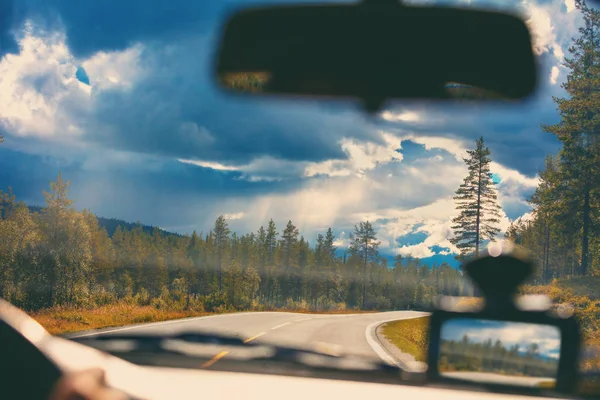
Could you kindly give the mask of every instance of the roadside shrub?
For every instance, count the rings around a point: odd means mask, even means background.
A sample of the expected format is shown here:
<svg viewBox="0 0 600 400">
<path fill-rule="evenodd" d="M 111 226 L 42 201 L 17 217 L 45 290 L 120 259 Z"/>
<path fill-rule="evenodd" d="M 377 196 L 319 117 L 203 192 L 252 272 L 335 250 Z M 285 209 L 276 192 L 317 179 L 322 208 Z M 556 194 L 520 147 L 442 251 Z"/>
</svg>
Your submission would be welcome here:
<svg viewBox="0 0 600 400">
<path fill-rule="evenodd" d="M 151 298 L 150 293 L 144 288 L 142 288 L 134 297 L 136 303 L 141 306 L 148 305 L 150 304 Z"/>
<path fill-rule="evenodd" d="M 91 303 L 95 306 L 102 306 L 106 305 L 113 304 L 117 301 L 117 297 L 111 283 L 110 283 L 108 287 L 100 286 L 95 286 L 91 292 L 90 299 Z"/>
<path fill-rule="evenodd" d="M 219 312 L 216 310 L 224 309 L 223 307 L 227 305 L 228 301 L 227 297 L 224 293 L 220 293 L 212 293 L 203 297 L 202 300 L 204 304 L 205 309 L 210 312 Z"/>
<path fill-rule="evenodd" d="M 291 298 L 287 298 L 285 308 L 286 310 L 297 311 L 308 311 L 310 307 L 309 305 L 304 299 L 300 301 L 295 301 Z"/>
</svg>

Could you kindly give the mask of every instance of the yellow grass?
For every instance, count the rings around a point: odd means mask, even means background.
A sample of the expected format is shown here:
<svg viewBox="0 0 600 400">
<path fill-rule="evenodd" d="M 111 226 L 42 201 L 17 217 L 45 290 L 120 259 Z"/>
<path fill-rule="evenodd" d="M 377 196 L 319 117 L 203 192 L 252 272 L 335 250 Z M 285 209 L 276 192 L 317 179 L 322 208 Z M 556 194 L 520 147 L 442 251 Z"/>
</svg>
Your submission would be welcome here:
<svg viewBox="0 0 600 400">
<path fill-rule="evenodd" d="M 538 387 L 542 389 L 552 389 L 556 387 L 556 382 L 553 380 L 549 380 L 547 381 L 543 381 L 537 384 Z"/>
<path fill-rule="evenodd" d="M 386 339 L 403 352 L 413 355 L 417 361 L 426 362 L 428 338 L 429 317 L 420 317 L 420 318 L 401 320 L 388 323 L 383 326 L 382 332 Z"/>
<path fill-rule="evenodd" d="M 51 334 L 62 334 L 88 330 L 142 323 L 162 321 L 190 317 L 210 315 L 206 312 L 184 311 L 174 311 L 160 310 L 150 306 L 142 306 L 123 303 L 117 303 L 92 309 L 70 308 L 62 308 L 50 309 L 30 314 L 36 320 Z"/>
</svg>

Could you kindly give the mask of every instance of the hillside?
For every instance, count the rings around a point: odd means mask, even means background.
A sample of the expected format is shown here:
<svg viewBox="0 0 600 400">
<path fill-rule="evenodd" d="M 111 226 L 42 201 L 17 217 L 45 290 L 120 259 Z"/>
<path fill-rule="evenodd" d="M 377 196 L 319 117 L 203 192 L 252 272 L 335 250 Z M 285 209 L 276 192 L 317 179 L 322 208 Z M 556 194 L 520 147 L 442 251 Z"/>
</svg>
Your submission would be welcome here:
<svg viewBox="0 0 600 400">
<path fill-rule="evenodd" d="M 150 234 L 154 231 L 155 227 L 150 225 L 141 224 L 140 222 L 134 223 L 125 221 L 120 219 L 112 218 L 97 217 L 98 221 L 100 227 L 106 229 L 108 234 L 111 239 L 113 235 L 118 226 L 121 226 L 121 229 L 131 231 L 135 227 L 139 225 L 141 226 L 144 233 Z M 183 235 L 176 233 L 163 230 L 159 228 L 159 231 L 165 236 L 171 236 L 180 237 Z M 28 206 L 31 212 L 40 212 L 43 208 L 39 206 Z"/>
</svg>

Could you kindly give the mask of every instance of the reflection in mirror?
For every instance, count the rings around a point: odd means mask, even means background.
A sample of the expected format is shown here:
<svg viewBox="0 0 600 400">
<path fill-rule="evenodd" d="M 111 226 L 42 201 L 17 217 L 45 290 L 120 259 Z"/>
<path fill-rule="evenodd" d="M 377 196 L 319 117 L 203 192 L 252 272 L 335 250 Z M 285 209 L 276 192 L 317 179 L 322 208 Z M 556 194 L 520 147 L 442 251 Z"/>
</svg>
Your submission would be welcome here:
<svg viewBox="0 0 600 400">
<path fill-rule="evenodd" d="M 441 375 L 448 378 L 504 385 L 513 385 L 546 388 L 554 388 L 558 369 L 560 346 L 560 331 L 555 326 L 477 319 L 461 318 L 446 321 L 442 327 L 440 339 L 440 353 L 438 359 L 438 368 Z"/>
<path fill-rule="evenodd" d="M 263 72 L 253 73 L 249 72 L 247 73 L 232 73 L 222 74 L 220 77 L 220 82 L 224 87 L 241 92 L 249 92 L 251 93 L 263 91 L 264 86 L 269 82 L 269 73 Z"/>
</svg>

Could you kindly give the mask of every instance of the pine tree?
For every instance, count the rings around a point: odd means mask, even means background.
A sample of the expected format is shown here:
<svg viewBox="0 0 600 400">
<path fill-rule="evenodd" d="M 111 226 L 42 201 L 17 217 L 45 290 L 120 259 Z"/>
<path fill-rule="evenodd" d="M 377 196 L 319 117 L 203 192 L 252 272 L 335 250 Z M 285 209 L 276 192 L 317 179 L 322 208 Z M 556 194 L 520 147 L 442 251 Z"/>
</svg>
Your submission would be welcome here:
<svg viewBox="0 0 600 400">
<path fill-rule="evenodd" d="M 267 263 L 270 265 L 274 264 L 275 251 L 277 246 L 277 237 L 278 233 L 274 222 L 271 218 L 268 225 L 265 238 L 265 246 Z"/>
<path fill-rule="evenodd" d="M 497 203 L 497 195 L 490 170 L 491 152 L 485 145 L 481 136 L 476 142 L 476 149 L 467 151 L 469 157 L 463 159 L 468 168 L 468 174 L 458 189 L 454 198 L 459 215 L 452 220 L 453 224 L 452 228 L 455 236 L 449 240 L 460 250 L 459 259 L 473 253 L 478 255 L 483 240 L 494 240 L 500 229 L 496 226 L 500 221 L 500 207 Z"/>
<path fill-rule="evenodd" d="M 333 234 L 331 227 L 329 227 L 327 231 L 325 236 L 324 249 L 328 257 L 328 261 L 331 265 L 332 264 L 335 258 L 335 254 L 337 249 L 335 245 L 334 246 L 335 237 Z"/>
<path fill-rule="evenodd" d="M 284 268 L 289 268 L 291 267 L 297 252 L 298 241 L 299 231 L 297 227 L 289 220 L 283 232 L 282 237 L 283 264 Z"/>
<path fill-rule="evenodd" d="M 300 275 L 298 271 L 298 264 L 297 260 L 298 248 L 298 241 L 299 231 L 297 227 L 289 220 L 282 234 L 281 245 L 281 268 L 284 272 L 287 283 L 283 288 L 285 292 L 283 297 L 291 296 L 297 300 L 298 296 L 294 296 L 295 292 L 302 289 L 298 287 Z"/>
<path fill-rule="evenodd" d="M 265 285 L 265 293 L 268 299 L 275 301 L 279 288 L 279 284 L 277 280 L 271 272 L 274 267 L 275 261 L 275 254 L 277 246 L 277 237 L 278 233 L 274 221 L 271 219 L 268 224 L 264 240 L 264 247 L 266 275 L 267 277 Z"/>
<path fill-rule="evenodd" d="M 565 205 L 564 192 L 564 186 L 561 180 L 560 160 L 553 156 L 547 156 L 545 162 L 545 168 L 539 172 L 540 182 L 534 193 L 528 201 L 534 206 L 534 221 L 526 226 L 517 227 L 512 225 L 509 234 L 514 236 L 524 229 L 528 229 L 529 234 L 536 230 L 536 239 L 532 244 L 530 235 L 522 235 L 518 238 L 522 243 L 524 239 L 528 239 L 527 247 L 535 252 L 541 266 L 541 282 L 546 284 L 551 278 L 552 274 L 550 257 L 552 250 L 558 243 L 552 238 L 557 234 L 564 238 L 571 238 L 576 235 L 572 224 L 564 223 L 572 219 L 572 216 L 568 215 L 569 211 Z"/>
<path fill-rule="evenodd" d="M 364 310 L 366 307 L 366 291 L 367 271 L 369 262 L 377 260 L 379 256 L 378 249 L 380 243 L 377 239 L 375 230 L 370 222 L 366 221 L 367 222 L 360 222 L 358 226 L 355 224 L 355 231 L 350 236 L 351 241 L 350 248 L 350 252 L 361 259 L 363 264 L 362 305 Z"/>
<path fill-rule="evenodd" d="M 600 93 L 598 89 L 600 85 L 600 12 L 588 7 L 584 0 L 575 0 L 576 8 L 583 14 L 584 26 L 579 29 L 580 36 L 573 40 L 573 45 L 568 49 L 570 56 L 565 58 L 564 64 L 570 71 L 566 82 L 561 85 L 570 98 L 554 98 L 562 120 L 556 125 L 541 125 L 544 130 L 557 136 L 563 146 L 560 152 L 561 168 L 561 179 L 564 185 L 564 205 L 572 216 L 567 223 L 578 231 L 576 235 L 580 241 L 580 274 L 587 275 L 590 262 L 590 238 L 598 229 L 598 224 L 593 216 L 598 209 L 600 198 L 600 172 L 598 168 L 600 157 Z"/>
<path fill-rule="evenodd" d="M 223 215 L 220 215 L 215 222 L 214 231 L 214 238 L 216 250 L 217 260 L 217 267 L 218 283 L 219 291 L 223 290 L 222 289 L 223 283 L 222 269 L 223 255 L 227 245 L 228 245 L 230 231 L 226 220 Z"/>
</svg>

